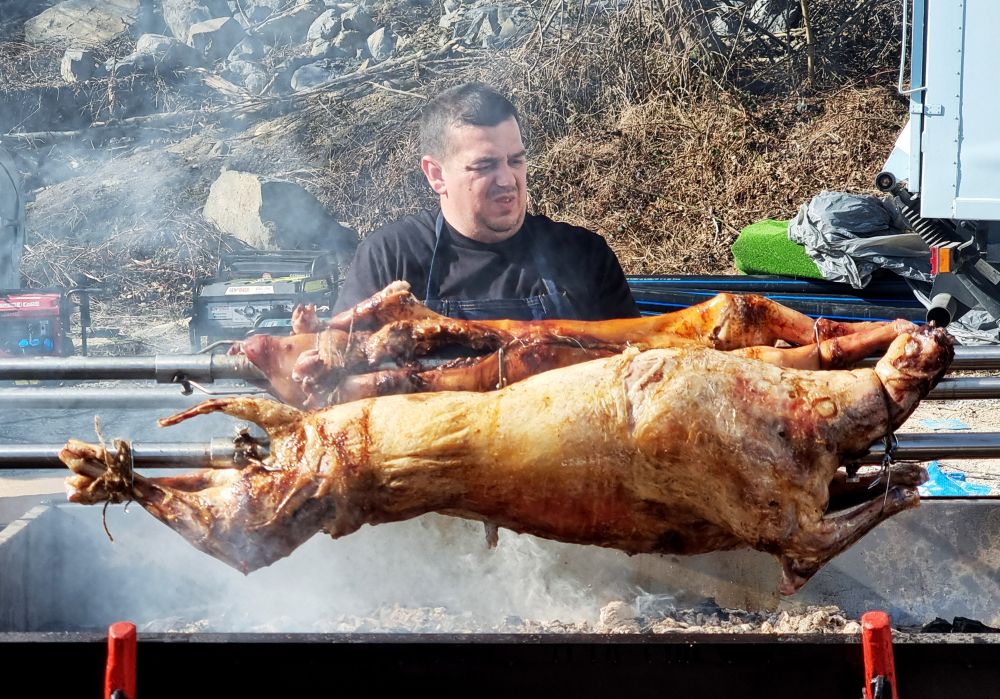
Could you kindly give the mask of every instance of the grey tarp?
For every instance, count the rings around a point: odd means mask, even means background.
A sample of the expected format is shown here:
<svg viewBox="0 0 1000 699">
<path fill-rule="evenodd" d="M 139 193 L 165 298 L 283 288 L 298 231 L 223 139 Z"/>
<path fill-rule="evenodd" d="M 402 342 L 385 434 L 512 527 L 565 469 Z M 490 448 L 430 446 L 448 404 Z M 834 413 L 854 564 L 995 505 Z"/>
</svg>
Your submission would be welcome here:
<svg viewBox="0 0 1000 699">
<path fill-rule="evenodd" d="M 907 278 L 920 281 L 930 281 L 929 248 L 917 234 L 908 231 L 905 221 L 890 201 L 873 196 L 824 191 L 802 206 L 794 219 L 790 221 L 788 233 L 791 240 L 804 246 L 809 257 L 814 260 L 826 279 L 849 284 L 854 288 L 863 288 L 878 269 L 885 269 Z"/>
</svg>

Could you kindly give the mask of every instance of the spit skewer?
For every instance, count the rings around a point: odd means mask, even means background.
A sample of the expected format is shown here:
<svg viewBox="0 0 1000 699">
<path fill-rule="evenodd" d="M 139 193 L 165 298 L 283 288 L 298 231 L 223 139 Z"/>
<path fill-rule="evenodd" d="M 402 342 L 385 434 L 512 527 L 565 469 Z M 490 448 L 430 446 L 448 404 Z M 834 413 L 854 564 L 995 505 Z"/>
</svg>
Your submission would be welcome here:
<svg viewBox="0 0 1000 699">
<path fill-rule="evenodd" d="M 188 443 L 184 442 L 165 443 L 153 442 L 136 442 L 131 444 L 133 463 L 136 468 L 234 468 L 244 464 L 250 452 L 257 458 L 264 458 L 267 454 L 267 447 L 251 440 L 229 438 L 214 438 L 207 442 Z M 18 470 L 51 469 L 66 468 L 57 456 L 64 444 L 1 444 L 0 449 L 0 468 Z M 109 443 L 107 450 L 115 455 L 116 449 Z"/>
<path fill-rule="evenodd" d="M 47 381 L 70 380 L 154 380 L 160 383 L 178 383 L 185 381 L 211 382 L 221 379 L 239 379 L 253 381 L 266 381 L 262 372 L 243 355 L 199 354 L 161 354 L 135 357 L 52 357 L 0 358 L 0 381 L 30 380 Z M 1000 346 L 957 347 L 951 370 L 1000 370 Z M 872 366 L 878 357 L 864 359 L 858 366 Z M 428 366 L 434 366 L 435 360 L 424 359 Z"/>
<path fill-rule="evenodd" d="M 0 358 L 0 380 L 12 381 L 21 380 L 55 381 L 62 380 L 154 380 L 159 383 L 181 383 L 185 381 L 210 382 L 222 379 L 239 379 L 255 381 L 266 381 L 264 374 L 243 355 L 199 354 L 162 354 L 149 356 L 125 357 L 46 357 Z"/>
<path fill-rule="evenodd" d="M 254 458 L 263 459 L 267 454 L 267 447 L 249 437 L 231 438 L 213 438 L 210 442 L 188 443 L 149 443 L 137 442 L 132 444 L 133 461 L 136 468 L 226 468 L 238 467 L 252 454 Z M 954 434 L 944 433 L 897 433 L 898 445 L 893 453 L 894 459 L 922 461 L 940 458 L 959 459 L 986 458 L 1000 458 L 1000 432 Z M 0 444 L 0 469 L 26 470 L 64 467 L 58 456 L 63 444 Z M 885 445 L 880 441 L 872 445 L 868 454 L 860 459 L 860 463 L 880 463 Z"/>
<path fill-rule="evenodd" d="M 244 385 L 235 385 L 224 391 L 199 391 L 192 394 L 182 392 L 181 388 L 162 388 L 151 386 L 137 386 L 128 388 L 84 387 L 22 387 L 0 388 L 0 406 L 19 409 L 91 409 L 104 408 L 127 409 L 161 409 L 168 410 L 186 408 L 209 397 L 213 394 L 267 395 L 266 390 Z M 1000 398 L 1000 377 L 956 377 L 943 379 L 927 396 L 925 400 L 982 399 Z"/>
</svg>

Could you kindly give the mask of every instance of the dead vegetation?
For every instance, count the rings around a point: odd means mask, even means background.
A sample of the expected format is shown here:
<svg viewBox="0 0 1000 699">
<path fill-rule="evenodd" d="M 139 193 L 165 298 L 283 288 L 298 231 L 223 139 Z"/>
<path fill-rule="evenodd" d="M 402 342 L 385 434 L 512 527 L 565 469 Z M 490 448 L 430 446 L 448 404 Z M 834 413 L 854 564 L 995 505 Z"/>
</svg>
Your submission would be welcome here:
<svg viewBox="0 0 1000 699">
<path fill-rule="evenodd" d="M 154 138 L 165 142 L 208 134 L 225 148 L 214 153 L 205 174 L 223 165 L 294 179 L 315 194 L 339 219 L 363 233 L 433 201 L 417 167 L 416 120 L 424 101 L 445 87 L 469 80 L 488 81 L 512 96 L 521 109 L 532 163 L 530 193 L 534 210 L 597 230 L 606 236 L 629 273 L 732 273 L 730 246 L 741 227 L 765 217 L 787 218 L 820 190 L 868 191 L 905 118 L 905 101 L 895 94 L 899 9 L 896 0 L 808 0 L 809 22 L 782 33 L 752 24 L 746 12 L 698 0 L 649 0 L 582 4 L 547 0 L 527 3 L 537 25 L 529 40 L 516 48 L 487 50 L 450 42 L 441 47 L 435 22 L 441 3 L 422 10 L 408 5 L 409 52 L 307 92 L 254 96 L 215 80 L 215 99 L 161 101 L 171 113 L 120 120 L 86 136 L 93 148 Z M 23 271 L 29 286 L 71 285 L 80 273 L 117 291 L 109 312 L 184 314 L 190 303 L 192 278 L 210 271 L 219 252 L 232 243 L 205 223 L 196 204 L 111 228 L 103 242 L 30 230 Z M 17 74 L 21 89 L 52 66 L 52 53 L 23 46 L 19 53 L 9 46 L 0 52 L 0 74 Z M 164 243 L 161 252 L 148 252 L 151 242 Z M 8 77 L 0 92 L 16 87 Z"/>
<path fill-rule="evenodd" d="M 764 217 L 790 218 L 800 205 L 824 189 L 868 191 L 905 118 L 905 102 L 895 95 L 894 61 L 898 60 L 898 6 L 884 0 L 811 2 L 810 45 L 803 27 L 779 37 L 735 16 L 736 34 L 723 38 L 709 30 L 710 18 L 696 1 L 634 2 L 618 12 L 580 14 L 561 24 L 580 28 L 554 37 L 541 31 L 557 12 L 571 13 L 564 4 L 549 2 L 538 10 L 539 31 L 520 49 L 490 54 L 469 51 L 466 60 L 445 72 L 422 69 L 348 102 L 318 93 L 309 108 L 295 114 L 315 145 L 329 149 L 329 164 L 310 181 L 312 191 L 363 233 L 431 201 L 416 164 L 415 121 L 424 97 L 463 80 L 484 80 L 512 95 L 522 110 L 532 161 L 531 196 L 535 210 L 595 229 L 608 238 L 628 273 L 733 273 L 729 248 L 740 228 Z"/>
</svg>

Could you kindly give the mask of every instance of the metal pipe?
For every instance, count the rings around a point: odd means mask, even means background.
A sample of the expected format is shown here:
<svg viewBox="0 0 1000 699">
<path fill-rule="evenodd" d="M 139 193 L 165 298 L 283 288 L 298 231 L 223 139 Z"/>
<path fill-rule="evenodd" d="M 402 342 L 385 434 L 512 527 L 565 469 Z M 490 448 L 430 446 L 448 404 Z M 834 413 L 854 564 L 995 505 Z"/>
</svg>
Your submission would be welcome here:
<svg viewBox="0 0 1000 699">
<path fill-rule="evenodd" d="M 992 377 L 957 377 L 942 379 L 940 383 L 928 394 L 927 399 L 932 400 L 973 399 L 991 399 L 1000 398 L 1000 378 Z"/>
<path fill-rule="evenodd" d="M 160 383 L 177 383 L 184 380 L 209 383 L 219 379 L 265 380 L 264 375 L 243 355 L 193 354 L 163 354 L 151 356 L 131 357 L 72 357 L 0 358 L 0 380 L 154 380 Z"/>
<path fill-rule="evenodd" d="M 182 409 L 212 397 L 199 391 L 186 396 L 177 388 L 165 389 L 152 386 L 137 386 L 129 388 L 85 388 L 65 387 L 43 388 L 0 388 L 0 405 L 10 408 L 31 409 L 80 409 L 103 408 L 130 409 Z M 927 400 L 978 399 L 1000 398 L 1000 378 L 987 377 L 944 378 L 927 396 Z M 262 389 L 235 387 L 234 394 L 247 395 L 255 394 L 268 395 Z"/>
<path fill-rule="evenodd" d="M 230 468 L 236 466 L 241 448 L 230 438 L 214 438 L 208 443 L 132 443 L 134 465 L 138 468 Z M 894 457 L 901 460 L 1000 458 L 1000 432 L 954 434 L 928 433 L 909 433 L 897 434 L 898 444 Z M 0 444 L 0 469 L 26 470 L 64 467 L 57 455 L 64 445 Z M 884 451 L 883 443 L 879 441 L 870 447 L 870 452 L 858 461 L 864 463 L 879 463 Z M 267 455 L 267 447 L 258 445 L 256 448 L 262 459 Z"/>
<path fill-rule="evenodd" d="M 164 388 L 153 386 L 137 386 L 129 388 L 87 388 L 65 387 L 41 388 L 0 388 L 0 404 L 6 408 L 29 409 L 55 409 L 60 410 L 105 408 L 128 409 L 183 409 L 209 398 L 205 393 L 196 392 L 185 396 L 180 387 Z"/>
<path fill-rule="evenodd" d="M 133 464 L 137 468 L 231 468 L 236 465 L 238 449 L 232 438 L 213 438 L 210 442 L 190 443 L 132 443 Z M 0 468 L 18 470 L 65 468 L 58 456 L 64 444 L 0 444 Z M 257 446 L 258 451 L 263 457 L 268 452 L 265 446 Z M 115 455 L 116 450 L 109 445 L 108 451 Z"/>
<path fill-rule="evenodd" d="M 1000 346 L 992 345 L 984 346 L 960 346 L 955 348 L 955 357 L 950 367 L 951 371 L 972 370 L 1000 370 Z M 881 357 L 868 357 L 857 365 L 872 367 Z"/>
<path fill-rule="evenodd" d="M 934 323 L 940 327 L 946 327 L 957 314 L 957 302 L 949 293 L 937 293 L 931 300 L 931 304 L 926 313 L 926 321 L 929 323 Z"/>
<path fill-rule="evenodd" d="M 902 460 L 925 460 L 949 458 L 954 459 L 1000 458 L 1000 432 L 966 432 L 961 434 L 947 433 L 897 433 L 898 445 L 893 457 Z M 868 454 L 859 461 L 865 463 L 879 463 L 885 450 L 882 441 L 872 445 Z"/>
</svg>

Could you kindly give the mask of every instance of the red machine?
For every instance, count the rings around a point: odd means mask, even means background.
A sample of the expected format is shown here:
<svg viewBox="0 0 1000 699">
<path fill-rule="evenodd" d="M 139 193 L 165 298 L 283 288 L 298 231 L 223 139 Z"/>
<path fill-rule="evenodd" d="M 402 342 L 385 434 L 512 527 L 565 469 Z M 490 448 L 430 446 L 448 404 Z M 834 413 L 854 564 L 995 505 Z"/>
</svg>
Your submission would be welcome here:
<svg viewBox="0 0 1000 699">
<path fill-rule="evenodd" d="M 69 303 L 63 291 L 27 290 L 0 291 L 0 357 L 45 356 L 69 356 L 74 352 L 72 343 L 67 336 L 69 325 Z"/>
</svg>

